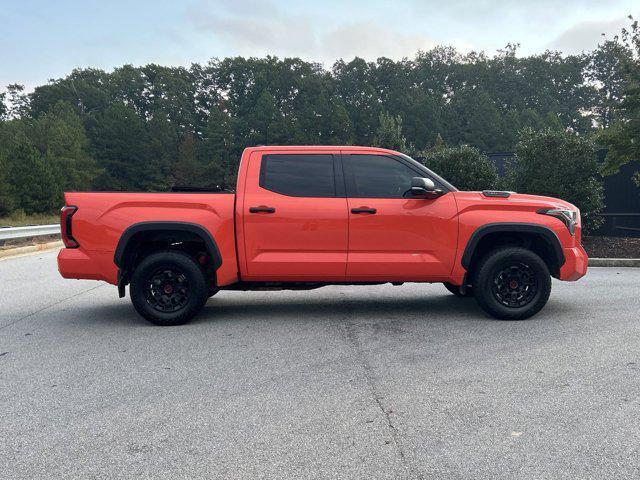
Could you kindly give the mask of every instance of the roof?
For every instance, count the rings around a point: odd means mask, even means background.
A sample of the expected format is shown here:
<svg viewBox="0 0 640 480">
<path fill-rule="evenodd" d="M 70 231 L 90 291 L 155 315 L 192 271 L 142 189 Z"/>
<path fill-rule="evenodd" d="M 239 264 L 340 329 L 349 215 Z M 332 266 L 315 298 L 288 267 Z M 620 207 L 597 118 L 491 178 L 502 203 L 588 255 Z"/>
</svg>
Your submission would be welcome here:
<svg viewBox="0 0 640 480">
<path fill-rule="evenodd" d="M 397 155 L 401 153 L 396 151 L 377 147 L 346 145 L 267 145 L 261 145 L 263 146 L 248 147 L 244 150 L 255 151 L 272 151 L 276 150 L 281 151 L 317 151 L 336 151 L 343 150 L 372 153 L 383 153 Z"/>
</svg>

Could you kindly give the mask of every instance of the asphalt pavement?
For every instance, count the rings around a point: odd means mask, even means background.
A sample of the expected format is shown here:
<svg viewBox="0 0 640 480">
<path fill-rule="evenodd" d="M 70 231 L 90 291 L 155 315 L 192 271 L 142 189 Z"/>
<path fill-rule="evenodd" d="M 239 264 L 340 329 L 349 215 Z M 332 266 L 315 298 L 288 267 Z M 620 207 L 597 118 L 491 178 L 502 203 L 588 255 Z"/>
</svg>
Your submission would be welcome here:
<svg viewBox="0 0 640 480">
<path fill-rule="evenodd" d="M 99 282 L 63 280 L 56 271 L 54 252 L 0 260 L 0 477 L 8 479 L 72 478 L 284 478 L 565 479 L 640 478 L 640 268 L 593 268 L 579 283 L 554 282 L 548 306 L 533 319 L 516 323 L 488 319 L 472 299 L 457 299 L 441 286 L 420 284 L 330 287 L 304 292 L 219 292 L 192 324 L 170 328 L 154 327 L 138 317 L 128 299 L 118 299 L 116 288 Z"/>
</svg>

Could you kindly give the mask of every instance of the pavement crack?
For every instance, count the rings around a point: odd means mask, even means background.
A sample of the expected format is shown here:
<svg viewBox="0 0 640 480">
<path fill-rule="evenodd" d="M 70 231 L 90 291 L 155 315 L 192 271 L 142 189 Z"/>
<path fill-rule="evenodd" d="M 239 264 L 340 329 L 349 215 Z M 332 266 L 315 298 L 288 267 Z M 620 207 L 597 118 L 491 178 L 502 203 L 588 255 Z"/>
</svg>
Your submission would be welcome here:
<svg viewBox="0 0 640 480">
<path fill-rule="evenodd" d="M 345 338 L 352 350 L 356 360 L 364 372 L 365 380 L 371 395 L 373 401 L 384 417 L 393 445 L 402 464 L 411 478 L 424 478 L 415 469 L 408 460 L 400 441 L 398 430 L 394 424 L 390 414 L 391 410 L 386 408 L 383 402 L 384 397 L 381 393 L 376 383 L 374 371 L 372 366 L 368 360 L 361 342 L 356 330 L 357 325 L 346 318 L 342 324 Z"/>
<path fill-rule="evenodd" d="M 99 288 L 105 285 L 98 285 L 61 299 L 60 300 L 47 305 L 37 310 L 16 319 L 4 325 L 0 326 L 0 331 L 6 328 L 14 325 L 24 320 L 55 306 L 74 298 Z"/>
</svg>

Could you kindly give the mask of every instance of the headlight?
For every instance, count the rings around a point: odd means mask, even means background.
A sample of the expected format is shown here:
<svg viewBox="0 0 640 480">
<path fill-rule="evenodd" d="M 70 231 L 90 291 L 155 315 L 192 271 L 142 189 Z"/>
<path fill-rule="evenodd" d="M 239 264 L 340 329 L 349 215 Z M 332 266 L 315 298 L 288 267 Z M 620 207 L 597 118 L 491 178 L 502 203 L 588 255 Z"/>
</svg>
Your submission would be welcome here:
<svg viewBox="0 0 640 480">
<path fill-rule="evenodd" d="M 579 210 L 573 210 L 557 208 L 558 209 L 541 209 L 536 212 L 542 214 L 549 215 L 557 218 L 563 222 L 568 229 L 571 235 L 574 235 L 575 230 L 575 226 L 579 223 L 580 219 L 580 215 Z"/>
</svg>

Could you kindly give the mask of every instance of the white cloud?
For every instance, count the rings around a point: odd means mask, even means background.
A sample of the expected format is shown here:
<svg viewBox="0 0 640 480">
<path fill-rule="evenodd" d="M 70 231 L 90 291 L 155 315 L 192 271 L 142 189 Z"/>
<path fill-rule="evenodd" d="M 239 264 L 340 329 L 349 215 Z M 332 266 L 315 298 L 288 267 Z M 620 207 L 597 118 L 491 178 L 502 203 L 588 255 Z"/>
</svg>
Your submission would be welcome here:
<svg viewBox="0 0 640 480">
<path fill-rule="evenodd" d="M 372 21 L 361 21 L 342 23 L 327 29 L 327 22 L 311 16 L 281 13 L 275 5 L 267 6 L 264 1 L 259 5 L 253 0 L 249 3 L 256 8 L 238 8 L 238 3 L 232 9 L 218 8 L 224 6 L 218 1 L 215 9 L 207 8 L 212 4 L 201 4 L 199 8 L 189 10 L 187 14 L 193 24 L 206 35 L 210 35 L 212 40 L 224 43 L 229 51 L 236 55 L 253 56 L 275 55 L 280 56 L 296 56 L 310 60 L 319 61 L 329 65 L 339 58 L 350 59 L 356 56 L 371 60 L 384 56 L 396 59 L 414 56 L 418 50 L 426 50 L 435 46 L 434 40 L 426 35 L 395 30 L 389 25 Z M 264 14 L 265 10 L 269 11 L 268 15 Z"/>
<path fill-rule="evenodd" d="M 413 57 L 418 50 L 427 50 L 435 46 L 435 42 L 425 35 L 399 32 L 392 30 L 387 26 L 364 21 L 345 25 L 329 31 L 320 39 L 320 54 L 325 58 L 343 58 L 348 59 L 357 56 L 372 60 L 382 56 L 397 59 L 405 57 Z"/>
<path fill-rule="evenodd" d="M 262 55 L 279 53 L 293 55 L 316 49 L 316 41 L 312 30 L 308 28 L 304 19 L 299 20 L 278 18 L 272 18 L 267 20 L 250 17 L 227 17 L 212 16 L 199 18 L 196 23 L 202 31 L 216 39 L 225 43 L 240 55 Z"/>
<path fill-rule="evenodd" d="M 607 20 L 587 21 L 581 22 L 574 25 L 564 31 L 554 40 L 549 44 L 549 48 L 561 51 L 565 53 L 578 53 L 591 50 L 603 41 L 603 34 L 610 38 L 620 33 L 621 29 L 629 25 L 629 21 L 625 16 L 613 19 Z"/>
<path fill-rule="evenodd" d="M 587 51 L 595 47 L 602 40 L 601 33 L 615 36 L 628 22 L 625 16 L 630 4 L 638 0 L 613 0 L 609 3 L 598 0 L 535 0 L 449 0 L 443 4 L 441 0 L 396 0 L 393 6 L 382 0 L 370 0 L 367 10 L 354 0 L 328 0 L 324 3 L 296 0 L 198 0 L 187 12 L 189 23 L 196 28 L 203 49 L 214 47 L 225 56 L 296 56 L 330 65 L 339 58 L 349 60 L 356 56 L 371 60 L 384 56 L 396 59 L 414 56 L 418 50 L 428 50 L 438 44 L 455 46 L 459 51 L 482 50 L 491 52 L 509 43 L 521 43 L 521 55 L 538 52 L 548 48 L 568 53 Z"/>
</svg>

